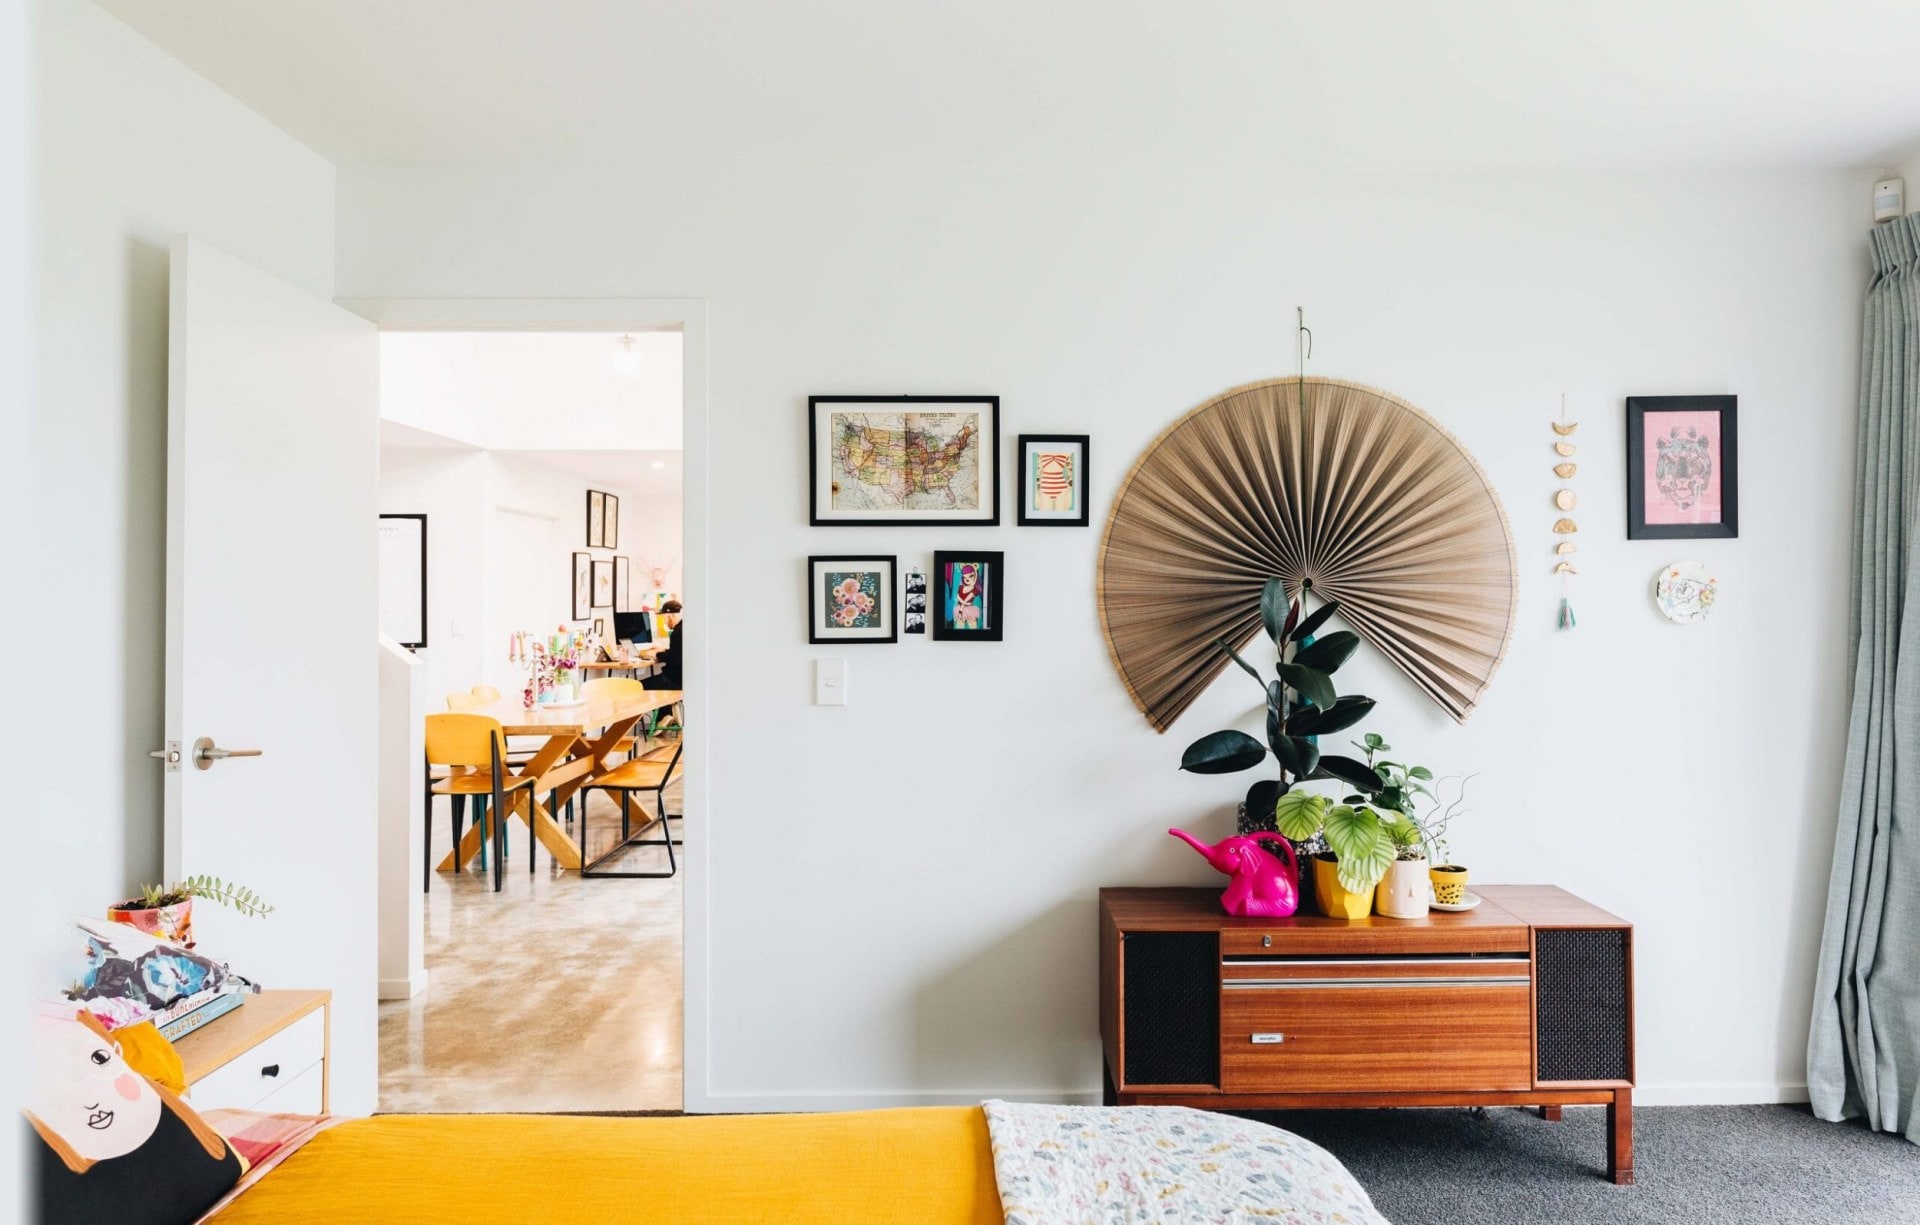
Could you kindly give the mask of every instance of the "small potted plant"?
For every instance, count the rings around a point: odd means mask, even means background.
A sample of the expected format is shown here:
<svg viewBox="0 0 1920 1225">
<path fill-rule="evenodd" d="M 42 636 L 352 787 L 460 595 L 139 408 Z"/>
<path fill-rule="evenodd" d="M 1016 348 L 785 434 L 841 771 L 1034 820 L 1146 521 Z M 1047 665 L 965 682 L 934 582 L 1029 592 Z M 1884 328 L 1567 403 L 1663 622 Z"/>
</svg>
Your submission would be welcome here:
<svg viewBox="0 0 1920 1225">
<path fill-rule="evenodd" d="M 1445 833 L 1464 798 L 1465 780 L 1452 803 L 1440 805 L 1431 769 L 1378 758 L 1392 748 L 1377 734 L 1369 733 L 1353 746 L 1361 750 L 1380 785 L 1368 796 L 1353 794 L 1336 806 L 1325 796 L 1293 791 L 1279 801 L 1275 814 L 1280 831 L 1291 839 L 1323 836 L 1330 850 L 1314 855 L 1315 890 L 1322 912 L 1332 917 L 1360 918 L 1375 910 L 1385 917 L 1416 918 L 1428 912 L 1429 862 L 1446 857 Z M 1424 819 L 1417 812 L 1423 800 L 1434 808 Z"/>
<path fill-rule="evenodd" d="M 192 901 L 201 898 L 228 906 L 248 917 L 264 917 L 275 909 L 249 889 L 201 874 L 167 885 L 143 885 L 140 896 L 108 907 L 108 921 L 128 924 L 161 940 L 192 949 Z"/>
</svg>

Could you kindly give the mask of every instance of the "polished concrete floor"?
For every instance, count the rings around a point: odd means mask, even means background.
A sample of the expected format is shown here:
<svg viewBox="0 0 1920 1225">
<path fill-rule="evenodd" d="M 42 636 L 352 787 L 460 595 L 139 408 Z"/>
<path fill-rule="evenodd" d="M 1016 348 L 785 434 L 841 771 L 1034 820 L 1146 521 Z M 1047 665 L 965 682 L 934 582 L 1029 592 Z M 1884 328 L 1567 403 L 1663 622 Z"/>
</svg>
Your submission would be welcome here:
<svg viewBox="0 0 1920 1225">
<path fill-rule="evenodd" d="M 544 848 L 538 850 L 534 873 L 527 873 L 525 825 L 513 822 L 503 892 L 476 866 L 465 873 L 436 873 L 425 904 L 427 989 L 412 999 L 381 1004 L 379 1109 L 384 1112 L 607 1111 L 674 1110 L 681 1108 L 682 877 L 658 880 L 584 879 L 554 868 Z M 619 836 L 616 802 L 597 792 L 589 816 L 589 850 L 597 854 Z M 603 866 L 633 870 L 665 870 L 665 850 L 635 847 Z M 436 804 L 433 859 L 444 856 L 451 836 L 444 800 Z M 669 788 L 669 809 L 680 812 L 678 788 Z M 635 795 L 636 813 L 652 798 Z"/>
</svg>

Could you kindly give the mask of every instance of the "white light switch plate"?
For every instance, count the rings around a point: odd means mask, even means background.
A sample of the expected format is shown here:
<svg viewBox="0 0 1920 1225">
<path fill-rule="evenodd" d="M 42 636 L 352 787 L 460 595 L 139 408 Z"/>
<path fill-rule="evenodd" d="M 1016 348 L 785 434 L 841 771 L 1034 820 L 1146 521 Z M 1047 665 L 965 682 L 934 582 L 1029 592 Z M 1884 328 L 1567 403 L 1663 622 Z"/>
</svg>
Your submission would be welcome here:
<svg viewBox="0 0 1920 1225">
<path fill-rule="evenodd" d="M 845 660 L 817 659 L 815 665 L 814 704 L 822 706 L 844 706 L 847 702 L 847 664 Z"/>
</svg>

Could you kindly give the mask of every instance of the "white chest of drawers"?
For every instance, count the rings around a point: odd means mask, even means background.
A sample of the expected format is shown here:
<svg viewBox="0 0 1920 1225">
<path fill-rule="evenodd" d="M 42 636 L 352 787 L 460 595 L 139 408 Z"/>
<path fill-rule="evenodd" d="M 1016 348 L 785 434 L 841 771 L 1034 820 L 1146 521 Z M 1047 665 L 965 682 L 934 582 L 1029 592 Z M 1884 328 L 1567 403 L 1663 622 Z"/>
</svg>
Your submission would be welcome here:
<svg viewBox="0 0 1920 1225">
<path fill-rule="evenodd" d="M 302 1114 L 323 1114 L 329 1109 L 327 1064 L 330 991 L 262 991 L 236 1009 L 180 1039 L 174 1046 L 183 1061 L 189 1101 L 198 1111 L 226 1108 Z"/>
</svg>

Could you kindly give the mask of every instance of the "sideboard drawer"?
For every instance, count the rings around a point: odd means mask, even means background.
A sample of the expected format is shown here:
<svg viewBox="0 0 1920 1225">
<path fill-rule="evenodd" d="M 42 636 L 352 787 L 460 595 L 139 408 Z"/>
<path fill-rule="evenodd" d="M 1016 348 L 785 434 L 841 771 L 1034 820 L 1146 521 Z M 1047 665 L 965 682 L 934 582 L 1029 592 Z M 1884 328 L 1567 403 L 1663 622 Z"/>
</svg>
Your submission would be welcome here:
<svg viewBox="0 0 1920 1225">
<path fill-rule="evenodd" d="M 315 1010 L 249 1049 L 192 1084 L 189 1099 L 197 1111 L 221 1108 L 252 1109 L 278 1090 L 290 1084 L 321 1063 L 325 1055 L 326 1021 L 325 1010 Z"/>
<path fill-rule="evenodd" d="M 1221 1084 L 1226 1093 L 1524 1090 L 1532 1087 L 1531 988 L 1522 971 L 1518 981 L 1480 976 L 1438 983 L 1431 977 L 1378 978 L 1325 984 L 1326 980 L 1231 980 L 1223 985 Z"/>
</svg>

